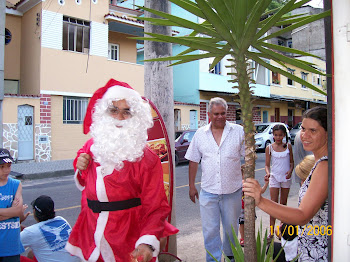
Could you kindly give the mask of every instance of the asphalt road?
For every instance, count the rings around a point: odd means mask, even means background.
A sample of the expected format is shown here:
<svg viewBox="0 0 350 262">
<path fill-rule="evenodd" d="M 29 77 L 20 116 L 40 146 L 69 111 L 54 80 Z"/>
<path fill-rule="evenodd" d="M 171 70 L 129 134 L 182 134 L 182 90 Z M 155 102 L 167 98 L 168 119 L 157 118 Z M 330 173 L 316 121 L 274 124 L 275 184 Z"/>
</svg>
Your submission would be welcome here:
<svg viewBox="0 0 350 262">
<path fill-rule="evenodd" d="M 24 203 L 28 204 L 30 212 L 31 210 L 30 202 L 39 196 L 43 194 L 51 196 L 55 202 L 55 207 L 57 215 L 61 215 L 67 219 L 71 225 L 74 225 L 80 210 L 80 191 L 76 188 L 72 176 L 67 177 L 60 177 L 27 181 L 23 181 L 23 195 Z M 189 233 L 200 225 L 199 212 L 199 205 L 191 202 L 188 196 L 188 163 L 178 165 L 175 170 L 176 196 L 176 223 L 183 234 Z M 256 164 L 255 178 L 263 185 L 263 178 L 265 174 L 264 167 L 265 156 L 264 153 L 257 153 L 258 157 Z M 196 179 L 197 187 L 198 191 L 200 188 L 200 184 L 201 170 L 199 169 Z M 297 194 L 298 188 L 293 184 L 290 194 L 290 196 Z M 24 224 L 27 225 L 34 223 L 34 220 L 31 215 Z M 269 194 L 267 189 L 265 195 Z"/>
</svg>

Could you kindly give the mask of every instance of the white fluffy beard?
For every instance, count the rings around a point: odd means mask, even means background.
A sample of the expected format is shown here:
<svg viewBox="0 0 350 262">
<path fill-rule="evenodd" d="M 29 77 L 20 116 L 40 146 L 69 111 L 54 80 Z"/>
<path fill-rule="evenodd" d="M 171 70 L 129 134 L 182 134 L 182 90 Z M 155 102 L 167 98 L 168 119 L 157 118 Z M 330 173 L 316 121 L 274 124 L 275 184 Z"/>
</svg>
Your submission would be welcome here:
<svg viewBox="0 0 350 262">
<path fill-rule="evenodd" d="M 98 162 L 105 170 L 106 174 L 111 174 L 113 169 L 120 170 L 124 166 L 123 161 L 135 162 L 141 159 L 146 143 L 148 137 L 147 133 L 147 129 L 153 125 L 153 120 L 150 111 L 149 105 L 139 101 L 131 101 L 127 100 L 133 114 L 131 118 L 124 120 L 119 120 L 115 119 L 108 114 L 106 110 L 111 101 L 104 101 L 101 99 L 96 104 L 95 111 L 93 114 L 93 123 L 90 128 L 91 135 L 94 141 L 93 145 L 91 147 L 91 151 L 94 155 L 94 161 Z"/>
</svg>

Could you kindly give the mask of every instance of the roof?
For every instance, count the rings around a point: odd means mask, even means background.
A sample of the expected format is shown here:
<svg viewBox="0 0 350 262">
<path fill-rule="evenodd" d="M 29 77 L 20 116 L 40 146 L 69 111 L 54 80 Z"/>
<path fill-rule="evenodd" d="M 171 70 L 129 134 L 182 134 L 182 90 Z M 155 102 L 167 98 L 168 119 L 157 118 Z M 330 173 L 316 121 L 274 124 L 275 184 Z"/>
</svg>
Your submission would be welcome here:
<svg viewBox="0 0 350 262">
<path fill-rule="evenodd" d="M 134 18 L 130 18 L 125 15 L 118 15 L 112 12 L 110 12 L 103 17 L 106 19 L 108 19 L 115 20 L 113 19 L 114 17 L 116 21 L 117 20 L 121 22 L 125 21 L 125 23 L 132 24 L 136 26 L 144 27 L 144 21 L 138 20 Z M 172 30 L 172 34 L 179 34 L 179 31 Z"/>
<path fill-rule="evenodd" d="M 4 96 L 7 97 L 11 97 L 26 98 L 40 98 L 40 95 L 36 95 L 22 94 L 6 94 L 5 92 Z"/>
<path fill-rule="evenodd" d="M 197 107 L 201 106 L 199 104 L 189 103 L 182 102 L 176 101 L 174 101 L 174 104 L 176 105 L 180 105 L 195 106 L 199 106 Z"/>
<path fill-rule="evenodd" d="M 16 5 L 12 3 L 11 2 L 6 0 L 6 8 L 12 9 L 16 9 Z"/>
</svg>

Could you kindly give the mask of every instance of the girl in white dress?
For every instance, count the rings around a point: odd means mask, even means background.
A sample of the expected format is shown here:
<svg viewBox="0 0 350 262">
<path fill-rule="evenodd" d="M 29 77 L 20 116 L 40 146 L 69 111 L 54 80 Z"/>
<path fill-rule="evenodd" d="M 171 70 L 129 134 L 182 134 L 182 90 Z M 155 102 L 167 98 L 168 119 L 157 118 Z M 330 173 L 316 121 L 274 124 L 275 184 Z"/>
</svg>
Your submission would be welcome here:
<svg viewBox="0 0 350 262">
<path fill-rule="evenodd" d="M 291 181 L 291 176 L 293 171 L 294 165 L 292 149 L 291 145 L 288 141 L 287 131 L 285 126 L 281 124 L 278 124 L 273 127 L 273 133 L 274 143 L 267 147 L 265 154 L 266 155 L 265 168 L 266 174 L 269 178 L 269 182 L 270 196 L 272 201 L 285 205 L 287 204 L 287 200 L 292 180 Z M 269 240 L 273 239 L 274 228 L 276 219 L 272 216 L 270 216 L 270 230 Z M 283 142 L 284 137 L 286 139 L 286 143 Z"/>
</svg>

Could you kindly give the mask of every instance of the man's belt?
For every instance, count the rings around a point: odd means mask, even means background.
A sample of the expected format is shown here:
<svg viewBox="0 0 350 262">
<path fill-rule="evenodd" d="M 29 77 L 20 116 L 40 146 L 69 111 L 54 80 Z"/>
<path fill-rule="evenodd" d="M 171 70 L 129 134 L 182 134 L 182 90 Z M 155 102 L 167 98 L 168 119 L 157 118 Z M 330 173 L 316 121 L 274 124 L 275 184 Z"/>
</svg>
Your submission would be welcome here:
<svg viewBox="0 0 350 262">
<path fill-rule="evenodd" d="M 91 200 L 87 199 L 88 207 L 95 213 L 101 213 L 101 211 L 113 211 L 124 210 L 132 208 L 141 205 L 141 199 L 139 198 L 133 198 L 128 200 L 109 202 L 102 202 L 95 200 Z"/>
</svg>

